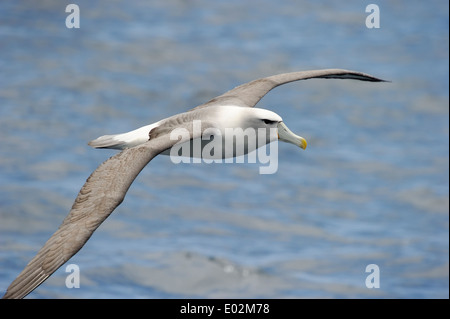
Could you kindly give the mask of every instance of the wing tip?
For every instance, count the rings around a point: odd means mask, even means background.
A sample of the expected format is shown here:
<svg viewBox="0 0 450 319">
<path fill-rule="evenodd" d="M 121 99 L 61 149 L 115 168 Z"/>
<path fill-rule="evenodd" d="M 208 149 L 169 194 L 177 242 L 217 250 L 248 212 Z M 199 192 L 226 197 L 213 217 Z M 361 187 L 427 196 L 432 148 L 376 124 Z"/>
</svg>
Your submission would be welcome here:
<svg viewBox="0 0 450 319">
<path fill-rule="evenodd" d="M 331 73 L 324 76 L 326 78 L 348 79 L 354 79 L 363 81 L 376 82 L 392 82 L 389 80 L 385 80 L 366 73 L 356 71 L 340 69 L 329 69 L 331 70 L 327 70 Z M 334 74 L 333 71 L 337 71 Z"/>
</svg>

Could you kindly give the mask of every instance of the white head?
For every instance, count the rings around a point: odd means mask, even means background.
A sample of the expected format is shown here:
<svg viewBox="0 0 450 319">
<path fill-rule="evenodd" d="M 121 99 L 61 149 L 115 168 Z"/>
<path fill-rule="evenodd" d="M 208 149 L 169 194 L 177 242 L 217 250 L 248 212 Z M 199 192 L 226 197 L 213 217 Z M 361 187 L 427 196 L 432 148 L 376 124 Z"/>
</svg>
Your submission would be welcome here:
<svg viewBox="0 0 450 319">
<path fill-rule="evenodd" d="M 267 134 L 266 137 L 266 143 L 269 143 L 277 139 L 286 142 L 296 145 L 305 150 L 307 144 L 306 140 L 290 131 L 284 123 L 282 118 L 274 112 L 265 109 L 241 107 L 236 106 L 234 107 L 227 107 L 227 112 L 222 114 L 224 119 L 222 123 L 223 127 L 228 128 L 239 128 L 245 129 L 249 128 L 260 129 L 266 129 Z"/>
</svg>

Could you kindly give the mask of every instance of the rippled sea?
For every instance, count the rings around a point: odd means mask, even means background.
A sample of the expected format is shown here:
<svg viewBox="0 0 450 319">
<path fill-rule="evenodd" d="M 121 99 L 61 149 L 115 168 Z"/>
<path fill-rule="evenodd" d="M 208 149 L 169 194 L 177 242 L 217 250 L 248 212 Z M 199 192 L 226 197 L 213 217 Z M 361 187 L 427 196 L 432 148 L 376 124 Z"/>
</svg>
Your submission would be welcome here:
<svg viewBox="0 0 450 319">
<path fill-rule="evenodd" d="M 101 225 L 81 251 L 69 261 L 80 267 L 80 289 L 67 289 L 65 265 L 28 297 L 33 298 L 449 298 L 449 30 L 448 3 L 441 1 L 373 1 L 380 9 L 380 28 L 366 28 L 365 1 L 203 1 L 73 1 L 80 7 L 80 29 L 67 29 L 64 1 L 0 1 L 0 295 L 59 226 L 88 175 L 116 151 L 91 149 L 86 142 L 101 135 L 125 132 L 192 108 L 242 83 L 271 74 L 321 68 L 345 68 L 369 73 L 392 82 L 373 83 L 345 80 L 309 80 L 284 85 L 270 92 L 257 106 L 277 111 L 291 130 L 309 140 L 305 152 L 290 144 L 279 143 L 278 171 L 272 175 L 260 175 L 258 164 L 173 164 L 168 157 L 156 157 L 137 178 L 120 207 Z M 379 266 L 379 288 L 366 288 L 366 267 L 371 264 Z"/>
</svg>

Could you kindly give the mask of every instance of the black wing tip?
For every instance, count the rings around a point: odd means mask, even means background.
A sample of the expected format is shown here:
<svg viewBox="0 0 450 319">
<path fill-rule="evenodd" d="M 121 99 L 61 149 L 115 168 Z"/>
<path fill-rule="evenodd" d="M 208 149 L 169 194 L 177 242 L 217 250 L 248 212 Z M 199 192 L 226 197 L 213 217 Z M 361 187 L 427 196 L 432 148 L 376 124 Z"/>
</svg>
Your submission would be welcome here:
<svg viewBox="0 0 450 319">
<path fill-rule="evenodd" d="M 361 79 L 364 81 L 375 82 L 385 82 L 390 83 L 393 81 L 387 80 L 386 80 L 378 78 L 371 76 L 367 76 L 369 77 L 365 79 Z"/>
<path fill-rule="evenodd" d="M 391 82 L 390 80 L 386 80 L 379 78 L 373 76 L 365 73 L 361 73 L 352 71 L 348 71 L 348 72 L 327 75 L 323 76 L 326 78 L 345 79 L 354 79 L 362 81 L 373 82 Z"/>
<path fill-rule="evenodd" d="M 361 80 L 364 81 L 373 82 L 388 83 L 392 83 L 392 81 L 388 80 L 381 79 L 375 78 L 373 79 Z"/>
<path fill-rule="evenodd" d="M 366 73 L 359 73 L 360 77 L 361 76 L 360 80 L 364 81 L 375 82 L 392 82 L 389 80 L 385 80 L 371 75 Z M 353 70 L 352 73 L 354 74 Z"/>
</svg>

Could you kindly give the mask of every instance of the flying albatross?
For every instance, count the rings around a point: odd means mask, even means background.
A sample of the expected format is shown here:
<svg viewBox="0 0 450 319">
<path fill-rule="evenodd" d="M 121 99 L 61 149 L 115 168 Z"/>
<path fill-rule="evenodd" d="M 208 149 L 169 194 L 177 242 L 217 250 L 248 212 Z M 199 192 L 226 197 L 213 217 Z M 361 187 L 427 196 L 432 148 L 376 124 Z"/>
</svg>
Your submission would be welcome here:
<svg viewBox="0 0 450 319">
<path fill-rule="evenodd" d="M 99 226 L 123 200 L 131 184 L 143 168 L 156 156 L 162 153 L 166 154 L 181 140 L 172 138 L 170 133 L 176 129 L 182 129 L 189 134 L 184 140 L 185 143 L 200 139 L 207 128 L 222 132 L 227 128 L 262 128 L 275 130 L 275 138 L 305 148 L 307 143 L 303 138 L 294 134 L 288 129 L 279 115 L 268 110 L 253 108 L 269 91 L 280 85 L 295 81 L 316 78 L 339 79 L 350 79 L 375 82 L 385 81 L 364 73 L 340 69 L 324 69 L 286 73 L 259 79 L 241 85 L 205 103 L 190 110 L 127 133 L 102 136 L 88 144 L 95 148 L 106 148 L 121 149 L 122 151 L 104 162 L 91 174 L 79 192 L 69 213 L 60 226 L 8 288 L 3 298 L 23 298 L 36 288 L 80 250 Z M 263 142 L 258 141 L 258 147 L 274 140 L 273 134 L 268 134 Z M 200 129 L 195 129 L 194 124 L 196 120 L 201 122 Z M 221 156 L 237 156 L 233 152 Z M 253 151 L 249 148 L 245 148 L 244 153 Z"/>
</svg>

